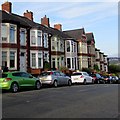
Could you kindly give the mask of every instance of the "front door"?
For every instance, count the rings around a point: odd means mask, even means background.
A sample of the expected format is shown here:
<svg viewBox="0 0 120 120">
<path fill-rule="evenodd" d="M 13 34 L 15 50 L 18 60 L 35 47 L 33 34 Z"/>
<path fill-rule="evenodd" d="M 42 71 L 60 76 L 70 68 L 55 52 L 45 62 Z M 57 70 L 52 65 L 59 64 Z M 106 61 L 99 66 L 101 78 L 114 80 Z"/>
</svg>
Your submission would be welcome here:
<svg viewBox="0 0 120 120">
<path fill-rule="evenodd" d="M 21 52 L 20 57 L 20 71 L 25 72 L 26 70 L 26 56 L 25 52 Z"/>
</svg>

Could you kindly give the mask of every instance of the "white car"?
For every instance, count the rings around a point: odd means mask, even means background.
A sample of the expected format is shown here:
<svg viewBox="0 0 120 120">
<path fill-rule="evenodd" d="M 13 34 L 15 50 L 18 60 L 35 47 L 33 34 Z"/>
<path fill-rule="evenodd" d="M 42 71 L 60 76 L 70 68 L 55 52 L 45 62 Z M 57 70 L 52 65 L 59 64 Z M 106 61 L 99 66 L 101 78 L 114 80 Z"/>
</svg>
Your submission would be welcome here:
<svg viewBox="0 0 120 120">
<path fill-rule="evenodd" d="M 85 84 L 90 83 L 94 83 L 94 81 L 92 77 L 90 76 L 89 75 L 87 72 L 73 72 L 72 76 L 71 74 L 71 79 L 72 83 L 81 83 Z"/>
</svg>

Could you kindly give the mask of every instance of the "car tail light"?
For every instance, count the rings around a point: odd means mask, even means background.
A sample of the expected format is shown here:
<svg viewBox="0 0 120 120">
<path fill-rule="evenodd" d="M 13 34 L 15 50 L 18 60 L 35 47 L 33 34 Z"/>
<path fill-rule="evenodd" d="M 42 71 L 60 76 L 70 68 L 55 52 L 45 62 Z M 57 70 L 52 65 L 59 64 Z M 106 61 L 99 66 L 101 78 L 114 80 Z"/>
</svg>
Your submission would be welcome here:
<svg viewBox="0 0 120 120">
<path fill-rule="evenodd" d="M 80 76 L 80 78 L 83 78 L 83 76 Z"/>
<path fill-rule="evenodd" d="M 54 74 L 52 73 L 54 72 L 50 72 L 50 75 Z"/>
<path fill-rule="evenodd" d="M 4 82 L 6 82 L 12 80 L 11 78 L 5 78 Z"/>
</svg>

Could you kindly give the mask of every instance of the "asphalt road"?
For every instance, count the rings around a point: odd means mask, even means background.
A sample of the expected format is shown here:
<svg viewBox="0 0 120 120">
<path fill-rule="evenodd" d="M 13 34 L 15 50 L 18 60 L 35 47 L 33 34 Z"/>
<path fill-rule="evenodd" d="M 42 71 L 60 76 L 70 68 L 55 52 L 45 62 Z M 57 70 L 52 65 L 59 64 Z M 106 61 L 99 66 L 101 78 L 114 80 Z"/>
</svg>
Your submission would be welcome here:
<svg viewBox="0 0 120 120">
<path fill-rule="evenodd" d="M 3 118 L 117 118 L 118 116 L 118 85 L 116 84 L 95 84 L 93 85 L 74 85 L 70 87 L 67 86 L 55 88 L 43 88 L 40 90 L 36 90 L 24 91 L 17 93 L 3 93 L 2 98 L 3 104 L 2 114 Z"/>
</svg>

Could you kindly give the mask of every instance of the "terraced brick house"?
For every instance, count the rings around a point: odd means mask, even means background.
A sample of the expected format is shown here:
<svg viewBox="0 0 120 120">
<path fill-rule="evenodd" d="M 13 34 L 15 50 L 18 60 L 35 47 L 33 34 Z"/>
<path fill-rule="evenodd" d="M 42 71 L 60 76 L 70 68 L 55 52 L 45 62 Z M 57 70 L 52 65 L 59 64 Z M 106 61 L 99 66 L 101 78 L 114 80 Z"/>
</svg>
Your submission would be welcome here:
<svg viewBox="0 0 120 120">
<path fill-rule="evenodd" d="M 90 68 L 94 68 L 95 62 L 96 61 L 95 58 L 95 41 L 93 33 L 86 33 L 87 40 L 87 44 L 88 58 L 88 67 Z"/>
<path fill-rule="evenodd" d="M 104 53 L 102 52 L 100 52 L 100 70 L 103 71 L 104 71 Z"/>
<path fill-rule="evenodd" d="M 33 74 L 38 74 L 44 67 L 44 62 L 47 61 L 49 62 L 49 35 L 46 27 L 37 23 L 36 24 L 33 20 L 33 13 L 28 11 L 25 12 L 23 17 L 12 13 L 11 8 L 12 10 L 12 3 L 8 2 L 4 2 L 6 3 L 2 4 L 2 11 L 0 11 L 1 18 L 2 23 L 1 24 L 1 28 L 2 46 L 2 63 L 3 67 L 6 66 L 10 69 L 8 70 L 14 70 L 27 71 Z"/>
<path fill-rule="evenodd" d="M 64 31 L 64 33 L 75 39 L 78 43 L 77 46 L 77 53 L 78 51 L 77 56 L 78 56 L 77 59 L 78 69 L 81 70 L 83 68 L 88 68 L 88 58 L 87 45 L 87 41 L 84 28 L 81 29 L 71 30 Z"/>
<path fill-rule="evenodd" d="M 95 63 L 98 67 L 100 71 L 100 50 L 96 48 L 95 49 L 95 53 L 96 51 L 95 55 L 96 61 Z"/>
<path fill-rule="evenodd" d="M 103 55 L 104 59 L 104 71 L 107 72 L 108 72 L 108 62 L 107 55 Z"/>
<path fill-rule="evenodd" d="M 41 18 L 41 24 L 47 27 L 48 28 L 50 33 L 51 33 L 51 37 L 49 42 L 51 43 L 49 45 L 50 49 L 50 60 L 51 68 L 55 69 L 59 69 L 61 66 L 65 66 L 65 37 L 62 31 L 62 26 L 63 25 L 59 24 L 54 25 L 54 28 L 50 27 L 49 20 L 50 19 L 46 17 L 46 14 L 45 17 Z"/>
</svg>

